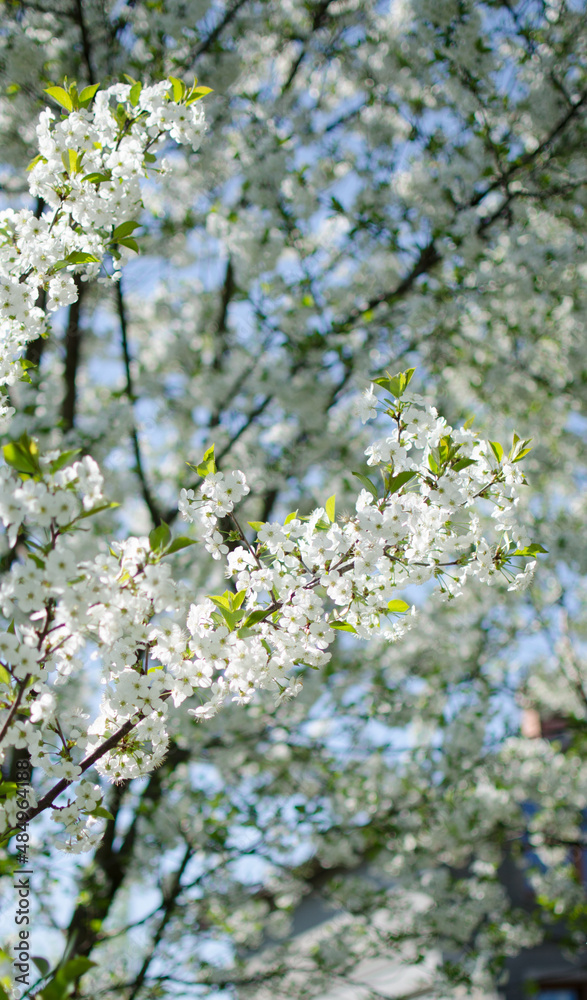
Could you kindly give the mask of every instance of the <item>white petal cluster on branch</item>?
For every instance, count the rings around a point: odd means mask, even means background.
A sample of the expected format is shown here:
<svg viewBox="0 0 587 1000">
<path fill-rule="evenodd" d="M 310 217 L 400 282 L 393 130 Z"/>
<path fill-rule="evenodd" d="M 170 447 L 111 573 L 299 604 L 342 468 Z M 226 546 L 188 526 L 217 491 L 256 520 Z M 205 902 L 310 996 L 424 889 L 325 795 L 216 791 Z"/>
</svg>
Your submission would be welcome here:
<svg viewBox="0 0 587 1000">
<path fill-rule="evenodd" d="M 406 586 L 431 582 L 449 597 L 458 596 L 469 577 L 489 584 L 512 577 L 510 561 L 534 553 L 516 516 L 525 443 L 515 440 L 507 459 L 498 445 L 480 441 L 470 429 L 456 429 L 404 390 L 405 374 L 379 380 L 391 394 L 381 408 L 388 435 L 368 447 L 369 464 L 380 468 L 382 488 L 361 474 L 362 488 L 353 512 L 336 517 L 334 496 L 306 517 L 293 513 L 282 523 L 250 522 L 256 537 L 248 539 L 234 516 L 234 507 L 249 491 L 244 472 L 217 472 L 211 447 L 205 456 L 204 479 L 198 490 L 182 490 L 179 505 L 183 518 L 195 524 L 197 537 L 173 539 L 165 524 L 148 536 L 115 541 L 93 560 L 80 559 L 71 540 L 83 530 L 86 518 L 110 505 L 103 498 L 101 471 L 90 456 L 72 463 L 72 453 L 39 455 L 35 442 L 25 438 L 5 448 L 6 465 L 1 470 L 0 514 L 12 541 L 21 536 L 26 555 L 14 561 L 0 588 L 1 611 L 13 624 L 0 638 L 1 720 L 0 747 L 26 747 L 49 788 L 37 808 L 52 805 L 61 792 L 68 797 L 52 814 L 64 824 L 69 850 L 87 850 L 100 839 L 100 806 L 89 804 L 87 781 L 80 784 L 82 798 L 75 798 L 72 786 L 91 766 L 114 782 L 136 777 L 157 767 L 167 750 L 170 701 L 177 709 L 188 697 L 198 702 L 187 710 L 200 721 L 213 717 L 227 698 L 245 705 L 259 688 L 273 688 L 279 701 L 301 690 L 300 671 L 325 664 L 337 631 L 395 641 L 410 627 L 415 609 L 396 596 Z M 198 540 L 227 565 L 226 572 L 237 587 L 193 604 L 162 558 Z M 104 688 L 98 717 L 91 718 L 91 696 L 85 713 L 58 711 L 57 688 L 87 670 L 89 648 L 100 661 Z M 241 544 L 229 552 L 218 522 L 225 517 L 232 519 Z M 2 808 L 7 824 L 15 823 L 11 801 Z M 521 576 L 527 580 L 534 563 L 529 561 Z"/>
<path fill-rule="evenodd" d="M 39 218 L 30 210 L 6 210 L 0 213 L 0 384 L 11 384 L 19 377 L 20 367 L 15 362 L 24 344 L 44 334 L 47 315 L 78 298 L 74 273 L 87 280 L 100 274 L 106 254 L 111 257 L 114 277 L 137 246 L 131 235 L 139 225 L 138 217 L 142 209 L 141 180 L 155 168 L 156 156 L 170 139 L 197 148 L 205 128 L 204 112 L 196 102 L 209 88 L 193 88 L 171 96 L 169 81 L 152 86 L 118 84 L 101 91 L 94 86 L 78 94 L 55 86 L 48 91 L 68 112 L 59 121 L 49 108 L 41 113 L 37 132 L 39 153 L 29 168 L 29 191 L 47 206 Z M 5 422 L 12 410 L 5 407 L 0 416 Z M 44 308 L 39 302 L 40 292 L 47 292 Z"/>
</svg>

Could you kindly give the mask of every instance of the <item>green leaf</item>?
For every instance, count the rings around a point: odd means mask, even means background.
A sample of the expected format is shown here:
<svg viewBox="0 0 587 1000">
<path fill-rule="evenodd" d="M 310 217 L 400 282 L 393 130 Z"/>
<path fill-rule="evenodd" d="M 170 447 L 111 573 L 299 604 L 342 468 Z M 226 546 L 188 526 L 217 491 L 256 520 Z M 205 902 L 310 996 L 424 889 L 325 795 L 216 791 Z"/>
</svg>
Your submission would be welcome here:
<svg viewBox="0 0 587 1000">
<path fill-rule="evenodd" d="M 49 469 L 50 473 L 53 474 L 68 465 L 83 449 L 77 448 L 79 449 L 74 449 L 63 452 L 50 464 Z"/>
<path fill-rule="evenodd" d="M 409 610 L 410 606 L 409 604 L 402 600 L 397 599 L 395 600 L 390 600 L 388 603 L 388 610 L 392 613 L 404 613 Z"/>
<path fill-rule="evenodd" d="M 34 563 L 37 567 L 41 570 L 45 568 L 45 563 L 40 557 L 33 553 L 29 551 L 28 556 Z"/>
<path fill-rule="evenodd" d="M 272 609 L 257 609 L 247 616 L 242 626 L 249 628 L 265 619 L 272 613 Z"/>
<path fill-rule="evenodd" d="M 97 818 L 101 818 L 109 820 L 114 820 L 114 816 L 107 810 L 101 806 L 97 806 L 90 811 L 89 815 Z"/>
<path fill-rule="evenodd" d="M 140 81 L 136 81 L 132 86 L 129 95 L 129 99 L 132 106 L 136 107 L 139 101 L 140 96 L 142 89 L 142 84 Z"/>
<path fill-rule="evenodd" d="M 108 509 L 113 509 L 118 507 L 121 505 L 117 502 L 109 502 L 95 507 L 88 511 L 86 511 L 79 515 L 75 520 L 85 519 L 101 512 Z"/>
<path fill-rule="evenodd" d="M 197 544 L 197 540 L 189 538 L 185 536 L 181 536 L 174 539 L 169 546 L 166 553 L 167 555 L 172 554 L 185 548 L 192 545 Z"/>
<path fill-rule="evenodd" d="M 156 158 L 157 159 L 155 155 L 149 152 L 145 152 L 144 157 L 144 161 L 148 163 L 152 163 L 156 162 Z"/>
<path fill-rule="evenodd" d="M 214 457 L 214 444 L 212 444 L 206 451 L 201 462 L 197 465 L 196 469 L 199 475 L 203 478 L 216 472 L 216 465 Z"/>
<path fill-rule="evenodd" d="M 334 523 L 335 519 L 335 503 L 336 499 L 335 495 L 333 495 L 327 499 L 325 505 L 325 510 L 328 518 L 331 523 Z"/>
<path fill-rule="evenodd" d="M 431 452 L 428 458 L 428 463 L 431 470 L 437 476 L 439 472 L 439 466 L 435 458 Z"/>
<path fill-rule="evenodd" d="M 117 241 L 132 234 L 136 228 L 138 228 L 141 224 L 136 221 L 129 220 L 122 223 L 114 229 L 111 239 L 113 241 Z"/>
<path fill-rule="evenodd" d="M 138 254 L 140 252 L 138 244 L 136 240 L 130 237 L 118 239 L 118 245 L 124 246 L 132 250 Z"/>
<path fill-rule="evenodd" d="M 248 525 L 253 528 L 254 531 L 257 532 L 264 526 L 264 522 L 258 521 L 247 521 Z"/>
<path fill-rule="evenodd" d="M 9 673 L 5 667 L 0 663 L 0 683 L 10 686 L 11 681 L 11 677 Z"/>
<path fill-rule="evenodd" d="M 88 263 L 100 262 L 100 258 L 92 254 L 83 252 L 74 251 L 70 253 L 66 259 L 56 262 L 52 267 L 52 271 L 58 271 L 70 265 L 76 265 Z"/>
<path fill-rule="evenodd" d="M 463 458 L 458 460 L 454 463 L 452 467 L 454 471 L 461 471 L 466 468 L 474 464 L 476 464 L 476 460 L 471 459 L 467 458 Z"/>
<path fill-rule="evenodd" d="M 378 492 L 376 487 L 367 476 L 357 472 L 352 472 L 352 475 L 356 477 L 361 483 L 373 496 L 376 500 L 378 497 Z"/>
<path fill-rule="evenodd" d="M 374 383 L 379 385 L 389 391 L 395 398 L 399 399 L 409 384 L 416 369 L 411 367 L 404 372 L 399 372 L 392 376 L 389 372 L 385 372 L 385 376 L 371 379 Z"/>
<path fill-rule="evenodd" d="M 87 958 L 80 956 L 71 960 L 58 969 L 54 977 L 40 993 L 42 1000 L 61 1000 L 70 993 L 69 986 L 91 968 L 96 966 L 96 963 Z"/>
<path fill-rule="evenodd" d="M 225 609 L 230 610 L 232 606 L 231 600 L 224 595 L 208 595 L 208 598 L 222 611 Z"/>
<path fill-rule="evenodd" d="M 68 256 L 68 262 L 74 264 L 78 264 L 100 262 L 101 258 L 93 254 L 86 252 L 79 252 L 73 251 Z"/>
<path fill-rule="evenodd" d="M 171 541 L 171 532 L 167 524 L 163 522 L 149 533 L 149 543 L 152 551 L 157 552 L 166 548 Z"/>
<path fill-rule="evenodd" d="M 79 978 L 91 968 L 96 966 L 97 963 L 85 957 L 79 956 L 70 960 L 60 971 L 66 981 L 71 982 Z"/>
<path fill-rule="evenodd" d="M 397 475 L 385 479 L 385 484 L 387 494 L 392 494 L 396 492 L 417 475 L 417 471 L 410 471 L 406 470 L 397 474 Z"/>
<path fill-rule="evenodd" d="M 504 450 L 500 443 L 498 442 L 489 441 L 490 446 L 498 462 L 501 462 L 504 454 Z"/>
<path fill-rule="evenodd" d="M 467 430 L 471 428 L 473 424 L 475 419 L 475 415 L 472 415 L 466 420 L 463 426 L 464 429 Z"/>
<path fill-rule="evenodd" d="M 69 149 L 62 154 L 62 161 L 66 170 L 69 175 L 75 174 L 81 172 L 81 164 L 83 156 L 83 152 L 81 155 L 75 150 Z"/>
<path fill-rule="evenodd" d="M 66 110 L 70 112 L 74 110 L 74 106 L 71 97 L 63 87 L 57 86 L 52 86 L 44 90 L 49 96 Z"/>
<path fill-rule="evenodd" d="M 111 180 L 111 174 L 109 173 L 91 172 L 82 177 L 82 181 L 85 181 L 93 183 L 100 183 Z"/>
<path fill-rule="evenodd" d="M 86 87 L 80 92 L 79 97 L 80 106 L 85 108 L 89 106 L 100 86 L 100 82 Z"/>
<path fill-rule="evenodd" d="M 40 467 L 38 457 L 39 452 L 36 442 L 29 438 L 27 434 L 23 434 L 18 441 L 9 443 L 3 446 L 3 454 L 6 463 L 20 473 L 28 476 L 32 476 L 40 474 Z"/>
<path fill-rule="evenodd" d="M 188 96 L 185 102 L 187 107 L 188 106 L 199 100 L 208 94 L 213 92 L 212 88 L 206 87 L 194 87 Z"/>
<path fill-rule="evenodd" d="M 232 607 L 238 609 L 242 606 L 248 590 L 244 589 L 235 594 L 233 598 Z"/>
<path fill-rule="evenodd" d="M 47 162 L 45 157 L 41 154 L 39 154 L 33 158 L 28 165 L 26 169 L 27 172 L 31 171 L 39 162 Z"/>
<path fill-rule="evenodd" d="M 31 956 L 31 959 L 34 963 L 42 976 L 46 976 L 50 970 L 50 963 L 46 959 L 39 956 Z"/>
<path fill-rule="evenodd" d="M 242 619 L 245 613 L 243 610 L 229 610 L 220 606 L 219 609 L 230 631 L 234 631 L 237 625 Z"/>
<path fill-rule="evenodd" d="M 284 522 L 284 526 L 291 522 L 293 520 L 297 518 L 298 512 L 297 510 L 287 515 Z M 260 524 L 263 522 L 254 522 Z M 251 524 L 251 521 L 247 523 Z"/>
<path fill-rule="evenodd" d="M 329 627 L 336 630 L 354 633 L 356 634 L 356 630 L 353 625 L 347 622 L 343 621 L 338 621 L 334 622 L 328 622 Z"/>
<path fill-rule="evenodd" d="M 532 556 L 541 553 L 545 553 L 549 552 L 545 548 L 538 544 L 532 544 L 528 546 L 520 549 L 515 550 L 512 554 L 516 556 L 520 555 L 525 556 Z"/>
<path fill-rule="evenodd" d="M 172 84 L 173 98 L 176 103 L 180 103 L 185 95 L 187 89 L 184 83 L 178 78 L 173 76 L 169 76 L 168 78 Z"/>
</svg>

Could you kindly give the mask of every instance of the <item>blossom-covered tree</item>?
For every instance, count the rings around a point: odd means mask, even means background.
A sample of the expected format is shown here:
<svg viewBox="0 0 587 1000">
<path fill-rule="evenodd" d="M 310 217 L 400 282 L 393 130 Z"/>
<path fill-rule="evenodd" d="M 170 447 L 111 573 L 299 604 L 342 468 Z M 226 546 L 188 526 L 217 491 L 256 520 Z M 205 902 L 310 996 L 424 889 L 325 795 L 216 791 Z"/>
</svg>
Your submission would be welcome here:
<svg viewBox="0 0 587 1000">
<path fill-rule="evenodd" d="M 586 905 L 573 854 L 584 845 L 586 676 L 583 657 L 585 416 L 585 8 L 580 0 L 319 1 L 19 2 L 5 4 L 0 46 L 3 145 L 0 280 L 2 415 L 0 714 L 6 907 L 10 913 L 15 863 L 34 867 L 30 936 L 39 974 L 27 992 L 56 1000 L 75 989 L 77 996 L 311 997 L 348 981 L 361 990 L 360 964 L 367 956 L 401 953 L 428 964 L 431 996 L 496 986 L 508 954 L 540 940 L 557 919 L 577 952 Z M 339 918 L 305 949 L 290 936 L 303 898 L 316 893 L 331 900 Z M 565 743 L 519 736 L 520 708 L 566 719 Z M 504 862 L 523 870 L 535 905 L 519 909 L 502 882 Z M 11 997 L 14 925 L 8 925 L 4 992 Z"/>
</svg>

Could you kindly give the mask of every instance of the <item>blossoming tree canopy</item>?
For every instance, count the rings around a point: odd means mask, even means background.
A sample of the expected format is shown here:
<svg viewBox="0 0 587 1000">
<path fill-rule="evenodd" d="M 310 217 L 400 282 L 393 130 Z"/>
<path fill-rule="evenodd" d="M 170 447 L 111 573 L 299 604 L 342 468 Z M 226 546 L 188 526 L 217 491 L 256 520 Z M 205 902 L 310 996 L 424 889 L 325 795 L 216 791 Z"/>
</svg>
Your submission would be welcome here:
<svg viewBox="0 0 587 1000">
<path fill-rule="evenodd" d="M 116 1000 L 148 1000 L 155 993 L 297 1000 L 339 988 L 362 995 L 357 961 L 404 951 L 427 973 L 431 953 L 452 956 L 432 973 L 435 998 L 469 987 L 490 996 L 510 954 L 566 921 L 569 954 L 580 954 L 584 901 L 572 858 L 584 840 L 585 607 L 584 476 L 586 80 L 584 9 L 578 2 L 380 0 L 155 0 L 24 0 L 4 5 L 0 47 L 2 270 L 3 482 L 0 531 L 2 820 L 8 838 L 19 818 L 15 784 L 32 761 L 31 825 L 33 954 L 44 956 L 36 989 L 67 993 L 73 976 L 96 962 L 78 989 Z M 343 915 L 300 959 L 289 936 L 319 894 Z M 561 740 L 519 736 L 521 706 L 570 721 Z M 533 914 L 510 898 L 501 880 L 505 855 L 537 902 Z M 265 972 L 249 964 L 252 949 L 281 940 Z M 17 841 L 13 836 L 1 847 L 0 864 L 13 871 Z M 539 546 L 550 551 L 525 594 Z M 0 906 L 10 914 L 14 891 L 9 877 Z M 203 101 L 195 75 L 215 89 Z"/>
</svg>

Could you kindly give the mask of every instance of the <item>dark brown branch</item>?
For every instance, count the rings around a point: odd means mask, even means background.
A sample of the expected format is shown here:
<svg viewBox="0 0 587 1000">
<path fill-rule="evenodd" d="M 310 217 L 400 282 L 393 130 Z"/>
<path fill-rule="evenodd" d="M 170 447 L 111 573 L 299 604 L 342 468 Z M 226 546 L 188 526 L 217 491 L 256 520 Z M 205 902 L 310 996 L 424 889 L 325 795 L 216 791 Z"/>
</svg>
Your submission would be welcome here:
<svg viewBox="0 0 587 1000">
<path fill-rule="evenodd" d="M 156 950 L 163 937 L 166 928 L 175 910 L 177 900 L 182 890 L 181 880 L 193 853 L 193 846 L 188 843 L 179 866 L 174 874 L 172 883 L 165 897 L 164 909 L 155 933 L 151 940 L 148 953 L 145 958 L 129 994 L 127 1000 L 135 1000 L 144 982 L 151 963 L 155 956 Z"/>
<path fill-rule="evenodd" d="M 234 271 L 231 258 L 229 258 L 227 264 L 224 283 L 222 288 L 219 313 L 215 326 L 215 334 L 218 340 L 215 346 L 213 365 L 214 370 L 218 371 L 221 367 L 222 358 L 225 347 L 225 335 L 228 331 L 227 325 L 228 309 L 232 298 L 236 289 L 236 284 L 234 278 Z"/>
<path fill-rule="evenodd" d="M 494 191 L 507 186 L 508 182 L 512 180 L 517 173 L 525 167 L 531 165 L 544 152 L 551 146 L 585 105 L 587 101 L 587 92 L 585 92 L 572 106 L 544 140 L 535 149 L 521 156 L 503 173 L 497 177 L 482 191 L 473 196 L 466 204 L 457 207 L 462 208 L 473 208 L 480 204 L 488 195 Z"/>
<path fill-rule="evenodd" d="M 281 92 L 282 96 L 289 90 L 293 83 L 299 69 L 307 54 L 307 45 L 313 34 L 322 27 L 326 19 L 328 8 L 334 0 L 321 0 L 314 9 L 312 21 L 309 33 L 303 41 L 301 50 L 296 57 L 291 65 L 289 73 Z"/>
<path fill-rule="evenodd" d="M 85 290 L 85 286 L 76 275 L 74 279 L 78 294 L 77 298 L 69 307 L 68 323 L 65 338 L 65 358 L 64 381 L 65 391 L 62 406 L 62 419 L 64 432 L 70 431 L 75 425 L 77 397 L 77 376 L 80 360 L 81 332 L 80 319 L 82 300 Z"/>
<path fill-rule="evenodd" d="M 89 85 L 96 82 L 92 61 L 91 46 L 83 9 L 83 0 L 75 0 L 75 11 L 73 17 L 80 29 L 83 56 Z"/>
<path fill-rule="evenodd" d="M 97 850 L 90 866 L 85 870 L 80 887 L 80 895 L 84 901 L 78 904 L 70 920 L 65 951 L 62 962 L 78 956 L 88 957 L 95 945 L 104 937 L 101 927 L 128 872 L 139 832 L 138 827 L 142 817 L 159 803 L 165 779 L 179 764 L 189 758 L 189 751 L 172 744 L 169 753 L 160 768 L 152 773 L 134 813 L 133 819 L 118 850 L 114 849 L 116 821 L 124 802 L 124 797 L 130 782 L 125 782 L 113 788 L 108 807 L 115 819 L 108 821 L 103 839 Z"/>
<path fill-rule="evenodd" d="M 26 360 L 36 367 L 40 364 L 45 344 L 45 339 L 42 335 L 27 344 L 25 355 Z M 39 220 L 45 207 L 45 201 L 40 197 L 36 197 L 34 215 Z M 41 288 L 35 305 L 44 311 L 46 304 L 46 290 Z"/>
<path fill-rule="evenodd" d="M 88 757 L 84 758 L 79 765 L 83 774 L 99 760 L 106 753 L 118 745 L 132 730 L 142 720 L 140 715 L 132 719 L 127 720 L 121 727 L 94 750 Z M 62 778 L 38 801 L 37 805 L 28 811 L 28 819 L 32 819 L 51 806 L 57 797 L 71 785 L 74 781 Z"/>
<path fill-rule="evenodd" d="M 249 0 L 236 0 L 232 7 L 229 8 L 222 19 L 206 38 L 200 43 L 190 55 L 186 61 L 194 62 L 203 54 L 208 51 L 217 40 L 225 29 L 231 22 L 239 11 Z"/>
<path fill-rule="evenodd" d="M 128 329 L 126 311 L 121 282 L 118 280 L 116 287 L 117 303 L 121 334 L 121 339 L 126 381 L 125 389 L 129 404 L 132 411 L 136 400 L 131 369 L 131 361 L 128 342 Z M 162 516 L 157 503 L 148 484 L 143 464 L 139 440 L 133 414 L 131 425 L 131 438 L 135 460 L 135 468 L 140 484 L 143 498 L 151 516 L 152 521 L 155 526 L 161 522 Z"/>
</svg>

